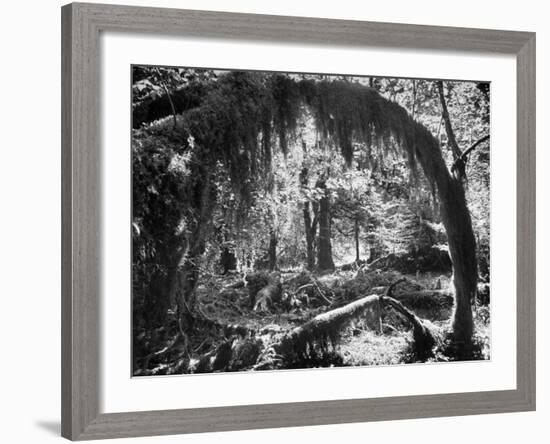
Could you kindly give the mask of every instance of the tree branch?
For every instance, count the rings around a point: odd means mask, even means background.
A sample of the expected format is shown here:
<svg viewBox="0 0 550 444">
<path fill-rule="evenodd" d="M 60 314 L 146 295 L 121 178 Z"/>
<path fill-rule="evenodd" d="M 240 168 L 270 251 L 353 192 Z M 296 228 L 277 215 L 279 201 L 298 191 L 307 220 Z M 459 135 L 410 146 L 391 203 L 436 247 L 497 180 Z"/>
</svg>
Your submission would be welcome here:
<svg viewBox="0 0 550 444">
<path fill-rule="evenodd" d="M 461 162 L 465 164 L 467 161 L 467 157 L 473 150 L 486 141 L 490 139 L 490 135 L 486 135 L 478 140 L 462 153 L 460 157 L 456 159 L 451 168 L 451 171 L 453 171 L 457 168 L 459 163 Z"/>
<path fill-rule="evenodd" d="M 173 125 L 175 129 L 177 125 L 176 109 L 172 99 L 171 94 L 167 86 L 162 77 L 162 75 L 159 69 L 155 68 L 158 76 L 161 83 L 161 85 L 164 89 L 168 98 L 170 106 L 172 110 L 173 116 Z"/>
<path fill-rule="evenodd" d="M 457 142 L 451 123 L 447 106 L 444 93 L 443 84 L 442 80 L 436 82 L 438 88 L 440 101 L 442 109 L 442 117 L 445 125 L 448 141 L 455 160 L 459 159 L 462 154 Z"/>
<path fill-rule="evenodd" d="M 466 150 L 463 152 L 462 156 L 464 159 L 476 148 L 481 144 L 486 141 L 490 139 L 490 135 L 487 135 L 481 138 L 473 144 Z"/>
</svg>

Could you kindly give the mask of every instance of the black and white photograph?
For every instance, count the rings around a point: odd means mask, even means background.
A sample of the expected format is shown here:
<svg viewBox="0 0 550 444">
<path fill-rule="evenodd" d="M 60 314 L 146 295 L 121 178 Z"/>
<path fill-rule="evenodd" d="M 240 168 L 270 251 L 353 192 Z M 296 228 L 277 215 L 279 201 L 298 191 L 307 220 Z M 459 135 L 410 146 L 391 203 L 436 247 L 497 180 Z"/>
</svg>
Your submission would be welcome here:
<svg viewBox="0 0 550 444">
<path fill-rule="evenodd" d="M 146 376 L 363 366 L 424 364 L 491 359 L 490 240 L 490 147 L 490 82 L 476 79 L 450 80 L 333 74 L 248 71 L 165 66 L 133 65 L 131 69 L 132 124 L 131 145 L 132 214 L 131 219 L 132 265 L 132 377 Z"/>
<path fill-rule="evenodd" d="M 544 296 L 550 236 L 548 149 L 536 149 L 537 134 L 545 140 L 550 67 L 550 29 L 543 1 L 525 0 L 515 9 L 496 1 L 395 0 L 387 4 L 355 1 L 145 0 L 7 2 L 3 11 L 2 130 L 2 292 L 3 331 L 2 442 L 13 444 L 57 444 L 63 441 L 121 440 L 126 444 L 211 444 L 352 443 L 363 441 L 385 444 L 539 443 L 548 430 L 550 414 L 550 356 L 545 338 L 550 337 L 550 298 Z"/>
</svg>

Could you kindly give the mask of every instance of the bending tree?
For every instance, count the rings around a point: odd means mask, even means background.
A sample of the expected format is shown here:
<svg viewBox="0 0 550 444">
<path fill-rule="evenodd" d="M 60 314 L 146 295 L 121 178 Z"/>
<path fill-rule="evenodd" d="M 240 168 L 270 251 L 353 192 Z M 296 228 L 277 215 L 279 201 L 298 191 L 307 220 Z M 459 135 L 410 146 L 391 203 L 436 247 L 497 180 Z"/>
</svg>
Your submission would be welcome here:
<svg viewBox="0 0 550 444">
<path fill-rule="evenodd" d="M 285 154 L 300 117 L 306 109 L 314 116 L 315 124 L 322 136 L 332 141 L 327 146 L 337 146 L 348 164 L 352 164 L 354 141 L 370 147 L 373 137 L 387 149 L 400 148 L 413 172 L 420 167 L 438 194 L 454 272 L 455 306 L 452 325 L 453 337 L 457 344 L 468 347 L 471 342 L 473 327 L 471 301 L 476 292 L 477 270 L 474 234 L 462 184 L 459 178 L 453 177 L 446 165 L 438 142 L 428 129 L 414 119 L 399 105 L 386 99 L 373 89 L 358 83 L 301 78 L 274 74 L 231 72 L 212 81 L 201 97 L 196 99 L 197 87 L 193 88 L 194 102 L 177 116 L 177 125 L 172 125 L 172 107 L 166 108 L 165 118 L 134 131 L 134 149 L 142 156 L 140 149 L 162 144 L 169 155 L 168 166 L 179 171 L 181 182 L 173 194 L 180 204 L 174 208 L 163 204 L 164 211 L 172 223 L 170 231 L 173 241 L 168 248 L 164 238 L 148 237 L 148 241 L 153 243 L 151 250 L 159 252 L 162 246 L 170 249 L 167 262 L 177 270 L 177 306 L 185 329 L 193 315 L 194 290 L 209 228 L 209 219 L 217 202 L 213 176 L 216 171 L 226 174 L 230 184 L 246 203 L 251 201 L 254 187 L 261 186 L 271 163 L 273 149 L 279 149 Z M 151 227 L 145 219 L 160 196 L 146 186 L 141 206 L 134 206 L 135 232 L 147 232 Z M 319 228 L 327 226 L 320 207 Z M 134 249 L 141 246 L 139 235 L 134 235 Z M 160 273 L 159 279 L 169 280 L 168 273 Z M 184 93 L 180 89 L 173 99 L 178 100 Z M 163 295 L 155 296 L 155 300 L 166 298 L 170 292 Z M 159 288 L 172 288 L 161 281 Z"/>
</svg>

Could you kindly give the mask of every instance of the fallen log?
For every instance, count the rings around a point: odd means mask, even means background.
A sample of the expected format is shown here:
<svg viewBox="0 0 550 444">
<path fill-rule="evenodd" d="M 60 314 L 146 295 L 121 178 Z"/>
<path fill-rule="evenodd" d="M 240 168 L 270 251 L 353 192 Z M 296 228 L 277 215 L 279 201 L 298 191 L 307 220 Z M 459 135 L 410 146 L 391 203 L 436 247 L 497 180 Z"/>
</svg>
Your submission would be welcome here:
<svg viewBox="0 0 550 444">
<path fill-rule="evenodd" d="M 433 355 L 433 348 L 436 344 L 437 328 L 428 321 L 421 319 L 408 309 L 399 301 L 392 297 L 393 291 L 398 284 L 405 281 L 405 279 L 400 279 L 389 286 L 385 295 L 380 297 L 380 302 L 388 305 L 404 317 L 413 327 L 414 350 L 418 358 L 423 360 Z"/>
<path fill-rule="evenodd" d="M 425 359 L 433 354 L 433 348 L 436 343 L 435 334 L 436 327 L 427 321 L 421 319 L 405 307 L 402 303 L 390 297 L 382 296 L 380 299 L 382 303 L 387 304 L 404 317 L 412 324 L 413 328 L 414 349 L 419 359 Z"/>
<path fill-rule="evenodd" d="M 295 328 L 281 338 L 279 342 L 271 346 L 272 351 L 278 356 L 282 358 L 282 362 L 287 365 L 314 358 L 321 353 L 326 353 L 329 345 L 336 345 L 344 328 L 354 321 L 362 317 L 368 309 L 379 310 L 379 295 L 369 295 L 344 306 L 316 316 L 301 326 Z M 270 350 L 268 354 L 274 354 Z"/>
<path fill-rule="evenodd" d="M 398 300 L 393 297 L 393 291 L 398 284 L 406 280 L 402 279 L 389 286 L 384 295 L 371 294 L 346 305 L 318 315 L 301 325 L 281 335 L 277 331 L 259 332 L 236 326 L 225 326 L 227 340 L 214 351 L 202 357 L 194 369 L 197 372 L 217 371 L 224 368 L 240 369 L 244 367 L 262 369 L 304 367 L 316 362 L 322 362 L 324 356 L 330 356 L 330 347 L 334 348 L 338 343 L 344 329 L 355 321 L 368 318 L 369 312 L 377 321 L 377 329 L 381 329 L 381 304 L 388 306 L 405 318 L 413 326 L 414 351 L 418 359 L 424 360 L 433 355 L 432 351 L 437 342 L 438 330 L 433 324 L 418 317 Z M 268 333 L 278 337 L 277 341 L 263 349 L 260 354 L 260 340 L 256 335 Z M 248 351 L 241 357 L 237 357 L 237 352 L 230 347 L 236 339 L 235 334 L 239 334 L 245 350 L 255 351 L 249 355 Z M 257 362 L 252 366 L 252 356 L 257 356 Z M 231 362 L 240 363 L 232 366 Z"/>
<path fill-rule="evenodd" d="M 402 315 L 413 327 L 414 350 L 419 359 L 425 359 L 431 355 L 433 347 L 436 343 L 436 327 L 427 321 L 421 319 L 408 309 L 400 302 L 392 297 L 393 291 L 398 284 L 406 280 L 400 279 L 389 286 L 385 295 L 380 296 L 376 294 L 363 297 L 344 306 L 316 316 L 301 326 L 295 328 L 285 335 L 281 339 L 266 350 L 269 359 L 276 357 L 279 364 L 287 366 L 310 359 L 327 352 L 330 345 L 336 346 L 345 327 L 349 326 L 352 322 L 361 318 L 370 310 L 374 311 L 377 318 L 380 319 L 380 302 L 386 304 Z"/>
</svg>

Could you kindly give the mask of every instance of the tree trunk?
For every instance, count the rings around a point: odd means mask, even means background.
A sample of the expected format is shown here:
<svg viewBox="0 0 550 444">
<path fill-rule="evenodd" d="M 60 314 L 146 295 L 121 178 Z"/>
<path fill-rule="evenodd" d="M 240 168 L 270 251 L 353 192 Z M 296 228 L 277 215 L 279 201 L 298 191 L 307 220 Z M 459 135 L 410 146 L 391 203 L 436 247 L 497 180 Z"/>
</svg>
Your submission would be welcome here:
<svg viewBox="0 0 550 444">
<path fill-rule="evenodd" d="M 237 267 L 237 259 L 234 251 L 228 247 L 223 247 L 220 257 L 220 265 L 222 269 L 222 274 L 226 274 L 231 271 L 235 271 Z"/>
<path fill-rule="evenodd" d="M 178 262 L 179 266 L 177 272 L 177 287 L 175 291 L 177 304 L 180 331 L 184 332 L 192 327 L 195 314 L 195 292 L 200 272 L 200 262 L 206 246 L 206 238 L 211 229 L 213 206 L 216 199 L 215 188 L 211 184 L 209 174 L 201 170 L 202 180 L 197 180 L 194 187 L 193 198 L 190 203 L 199 217 L 194 219 L 189 228 L 190 233 L 186 239 L 186 248 L 180 247 L 182 254 L 182 259 Z"/>
<path fill-rule="evenodd" d="M 466 159 L 462 157 L 464 156 L 458 145 L 451 122 L 448 110 L 444 93 L 443 82 L 439 80 L 437 83 L 442 111 L 442 118 L 444 122 L 449 146 L 453 154 L 454 163 L 451 169 L 451 173 L 456 175 L 459 179 L 464 179 L 466 172 Z"/>
<path fill-rule="evenodd" d="M 368 257 L 367 263 L 371 263 L 378 258 L 377 248 L 371 246 L 369 249 L 369 259 Z"/>
<path fill-rule="evenodd" d="M 196 296 L 195 292 L 199 276 L 199 268 L 197 262 L 200 258 L 200 255 L 193 255 L 195 256 L 186 258 L 185 263 L 178 269 L 178 286 L 176 292 L 178 316 L 180 330 L 183 332 L 187 331 L 192 327 L 194 318 L 195 296 Z"/>
<path fill-rule="evenodd" d="M 278 241 L 276 234 L 273 230 L 270 233 L 270 238 L 268 254 L 268 261 L 269 259 L 268 267 L 271 271 L 275 270 L 277 266 L 277 253 L 276 249 Z"/>
<path fill-rule="evenodd" d="M 309 202 L 305 202 L 303 211 L 304 215 L 304 219 L 306 240 L 307 264 L 307 269 L 312 271 L 315 267 L 315 261 L 314 238 L 315 234 L 311 230 L 311 217 L 309 209 Z"/>
<path fill-rule="evenodd" d="M 311 271 L 315 269 L 315 239 L 317 230 L 318 218 L 318 204 L 310 202 L 306 200 L 303 208 L 304 228 L 306 240 L 307 269 Z M 300 176 L 300 180 L 302 187 L 306 188 L 308 184 L 308 169 L 303 166 Z M 304 152 L 306 152 L 305 147 L 305 143 L 303 143 Z M 313 210 L 313 218 L 310 210 Z"/>
<path fill-rule="evenodd" d="M 180 330 L 184 332 L 191 328 L 195 315 L 195 292 L 198 282 L 200 274 L 200 262 L 206 246 L 202 230 L 195 230 L 196 235 L 191 238 L 188 242 L 188 248 L 177 269 L 176 276 L 176 280 L 174 292 L 177 306 L 178 318 Z"/>
<path fill-rule="evenodd" d="M 471 346 L 473 330 L 473 321 L 471 305 L 476 293 L 477 283 L 477 270 L 476 247 L 470 214 L 467 205 L 463 186 L 459 177 L 451 176 L 443 159 L 439 145 L 427 129 L 418 124 L 415 128 L 417 139 L 423 142 L 416 145 L 418 159 L 428 179 L 437 186 L 437 190 L 441 206 L 442 221 L 447 235 L 451 260 L 453 265 L 453 281 L 455 289 L 455 304 L 452 325 L 454 342 L 467 353 Z"/>
<path fill-rule="evenodd" d="M 307 261 L 307 266 L 308 270 L 315 270 L 315 239 L 317 228 L 318 216 L 315 212 L 315 207 L 314 210 L 314 216 L 312 221 L 310 210 L 310 203 L 305 201 L 303 211 L 306 241 Z"/>
<path fill-rule="evenodd" d="M 318 269 L 321 271 L 334 269 L 334 263 L 332 258 L 331 239 L 331 226 L 330 203 L 328 191 L 324 180 L 320 180 L 316 186 L 324 191 L 324 196 L 320 199 L 319 206 L 319 231 L 318 254 Z"/>
<path fill-rule="evenodd" d="M 356 257 L 355 259 L 356 263 L 360 263 L 360 253 L 359 232 L 359 225 L 358 218 L 356 215 L 354 222 L 354 229 L 355 249 Z"/>
<path fill-rule="evenodd" d="M 445 125 L 449 147 L 450 147 L 455 161 L 462 155 L 461 151 L 459 147 L 452 127 L 444 93 L 443 82 L 438 80 L 437 84 L 441 107 L 442 109 L 442 117 Z"/>
<path fill-rule="evenodd" d="M 165 251 L 159 255 L 158 264 L 158 269 L 151 277 L 149 282 L 143 317 L 145 324 L 149 330 L 158 326 L 166 325 L 167 320 L 168 310 L 175 305 L 175 290 L 177 286 L 177 274 L 178 264 L 181 259 L 181 254 L 179 250 L 171 253 Z"/>
<path fill-rule="evenodd" d="M 457 344 L 466 348 L 470 348 L 473 331 L 473 321 L 471 303 L 475 297 L 477 286 L 477 268 L 475 239 L 472 228 L 471 218 L 467 207 L 463 189 L 459 179 L 452 179 L 446 197 L 442 199 L 442 217 L 447 233 L 450 253 L 453 266 L 453 281 L 455 289 L 455 304 L 452 324 L 454 340 Z"/>
<path fill-rule="evenodd" d="M 160 271 L 156 271 L 151 278 L 148 287 L 147 297 L 145 298 L 143 319 L 147 329 L 150 330 L 165 323 L 166 317 L 169 307 L 169 299 L 167 281 L 166 276 Z"/>
</svg>

